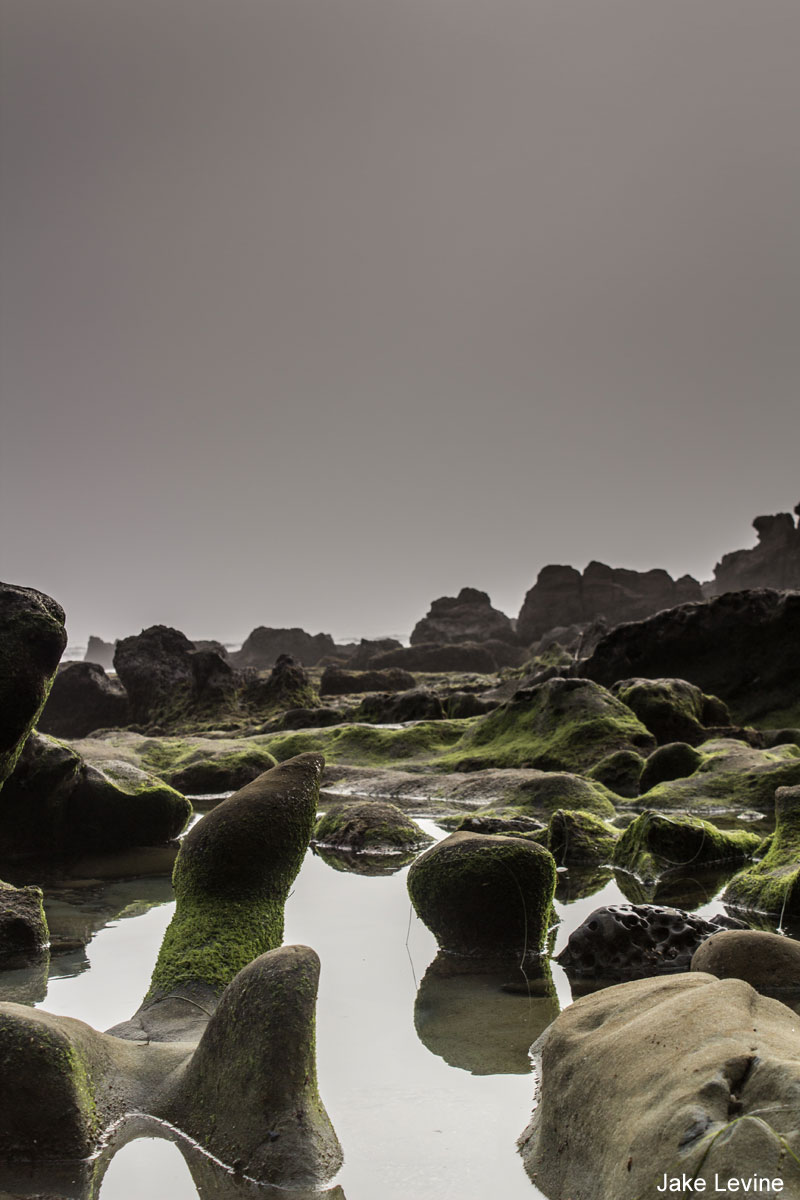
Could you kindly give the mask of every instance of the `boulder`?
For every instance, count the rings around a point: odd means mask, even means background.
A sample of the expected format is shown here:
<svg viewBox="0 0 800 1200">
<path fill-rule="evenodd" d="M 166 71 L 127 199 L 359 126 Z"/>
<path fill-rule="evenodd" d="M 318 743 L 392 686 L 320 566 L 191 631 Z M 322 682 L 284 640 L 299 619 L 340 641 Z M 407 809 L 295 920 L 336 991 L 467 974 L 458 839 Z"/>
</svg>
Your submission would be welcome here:
<svg viewBox="0 0 800 1200">
<path fill-rule="evenodd" d="M 613 865 L 630 872 L 647 884 L 671 873 L 684 874 L 689 870 L 697 870 L 713 864 L 741 864 L 754 856 L 762 841 L 758 834 L 742 830 L 731 832 L 719 830 L 708 821 L 685 815 L 665 815 L 648 809 L 639 815 L 625 830 L 617 842 L 613 854 Z"/>
<path fill-rule="evenodd" d="M 800 944 L 791 938 L 767 932 L 754 930 L 727 930 L 712 935 L 697 948 L 691 962 L 691 969 L 721 978 L 736 978 L 744 980 L 762 994 L 782 996 L 800 997 Z"/>
<path fill-rule="evenodd" d="M 394 638 L 384 638 L 380 639 L 362 639 L 352 652 L 347 658 L 347 665 L 350 670 L 359 671 L 367 670 L 370 666 L 372 658 L 383 653 L 402 648 L 402 643 Z"/>
<path fill-rule="evenodd" d="M 637 678 L 620 681 L 611 688 L 612 693 L 631 709 L 661 745 L 680 740 L 693 745 L 708 739 L 707 727 L 730 726 L 731 720 L 726 706 L 715 697 L 706 695 L 696 686 L 682 679 L 655 679 Z"/>
<path fill-rule="evenodd" d="M 794 1197 L 800 1190 L 800 1035 L 795 1014 L 778 1001 L 761 997 L 744 981 L 694 973 L 623 984 L 577 1000 L 554 1021 L 533 1049 L 539 1061 L 540 1097 L 532 1120 L 519 1142 L 526 1168 L 539 1189 L 552 1200 L 655 1200 L 663 1194 L 694 1195 L 696 1191 L 734 1197 L 746 1191 Z"/>
<path fill-rule="evenodd" d="M 637 802 L 642 809 L 677 810 L 712 815 L 728 812 L 754 811 L 764 813 L 772 813 L 776 788 L 800 783 L 800 748 L 790 743 L 767 750 L 755 749 L 738 740 L 723 738 L 704 743 L 697 748 L 700 758 L 699 764 L 692 774 L 657 784 L 641 794 Z"/>
<path fill-rule="evenodd" d="M 700 584 L 689 576 L 684 576 L 675 582 L 666 571 L 656 569 L 644 572 L 614 568 L 593 560 L 581 574 L 574 567 L 551 565 L 540 570 L 535 586 L 527 593 L 517 621 L 517 634 L 523 643 L 532 643 L 553 627 L 588 623 L 603 617 L 612 625 L 641 618 L 684 602 L 703 599 Z"/>
<path fill-rule="evenodd" d="M 736 721 L 792 726 L 790 715 L 800 703 L 800 593 L 760 590 L 727 593 L 704 603 L 685 604 L 642 621 L 617 626 L 600 643 L 582 668 L 584 675 L 608 687 L 629 677 L 680 678 L 725 701 Z"/>
<path fill-rule="evenodd" d="M 486 814 L 473 814 L 463 817 L 455 816 L 449 819 L 456 823 L 455 831 L 485 834 L 545 835 L 548 827 L 545 823 L 535 818 L 523 815 L 499 817 Z M 445 818 L 440 822 L 446 827 L 451 827 Z"/>
<path fill-rule="evenodd" d="M 94 635 L 90 635 L 83 662 L 88 663 L 93 663 L 102 667 L 105 672 L 113 669 L 113 660 L 116 642 L 106 642 Z"/>
<path fill-rule="evenodd" d="M 517 641 L 510 619 L 500 611 L 492 607 L 488 594 L 473 588 L 467 587 L 461 589 L 457 597 L 442 597 L 432 602 L 428 615 L 417 623 L 410 637 L 411 645 L 430 643 L 443 644 L 495 640 L 513 643 Z"/>
<path fill-rule="evenodd" d="M 320 684 L 320 695 L 340 695 L 370 692 L 386 692 L 403 691 L 415 687 L 415 678 L 407 671 L 396 668 L 381 670 L 353 671 L 334 666 L 325 667 Z"/>
<path fill-rule="evenodd" d="M 419 688 L 397 694 L 378 693 L 365 697 L 354 714 L 354 720 L 380 724 L 393 724 L 419 720 L 441 720 L 445 718 L 445 711 L 440 699 L 431 689 Z"/>
<path fill-rule="evenodd" d="M 247 678 L 242 694 L 242 702 L 251 712 L 261 715 L 278 710 L 294 709 L 313 706 L 318 703 L 318 697 L 305 668 L 293 658 L 288 655 L 280 655 L 268 676 L 258 675 Z"/>
<path fill-rule="evenodd" d="M 67 644 L 64 610 L 48 596 L 33 589 L 0 583 L 0 788 L 13 770 L 26 739 L 43 709 L 61 656 Z"/>
<path fill-rule="evenodd" d="M 0 853 L 8 857 L 73 855 L 78 852 L 111 851 L 132 847 L 164 844 L 182 832 L 192 812 L 191 804 L 177 791 L 128 762 L 110 759 L 88 763 L 68 746 L 48 736 L 36 733 L 30 736 L 15 769 L 4 788 L 5 813 L 0 829 Z"/>
<path fill-rule="evenodd" d="M 553 771 L 584 772 L 609 754 L 622 749 L 648 754 L 654 747 L 654 739 L 628 708 L 603 688 L 588 680 L 553 678 L 543 683 L 517 691 L 512 699 L 485 716 L 474 721 L 448 757 L 452 769 L 461 770 L 485 767 L 529 767 Z"/>
<path fill-rule="evenodd" d="M 559 866 L 594 865 L 611 861 L 620 832 L 601 818 L 589 812 L 581 811 L 558 810 L 550 817 L 545 845 Z"/>
<path fill-rule="evenodd" d="M 116 680 L 110 680 L 102 667 L 91 661 L 63 663 L 58 669 L 48 698 L 38 722 L 38 727 L 41 732 L 64 738 L 83 738 L 96 729 L 122 726 L 128 723 L 128 700 L 123 688 Z"/>
<path fill-rule="evenodd" d="M 47 957 L 49 934 L 43 907 L 43 893 L 39 887 L 30 886 L 18 888 L 0 880 L 0 971 L 30 965 Z"/>
<path fill-rule="evenodd" d="M 277 718 L 274 725 L 270 723 L 269 730 L 285 730 L 323 728 L 341 724 L 347 717 L 347 713 L 339 710 L 322 706 L 289 708 Z"/>
<path fill-rule="evenodd" d="M 416 913 L 434 935 L 441 950 L 460 956 L 493 956 L 516 955 L 519 959 L 542 952 L 551 920 L 557 868 L 551 854 L 533 842 L 521 838 L 456 832 L 423 854 L 408 870 L 408 891 Z"/>
<path fill-rule="evenodd" d="M 660 746 L 649 755 L 642 769 L 639 781 L 639 789 L 642 794 L 660 783 L 690 776 L 703 764 L 703 755 L 692 746 L 684 742 L 673 742 Z"/>
<path fill-rule="evenodd" d="M 324 632 L 313 636 L 300 628 L 271 628 L 262 626 L 253 630 L 246 639 L 240 650 L 229 655 L 231 662 L 238 667 L 252 667 L 258 670 L 271 668 L 281 655 L 288 655 L 306 667 L 316 665 L 323 656 L 336 656 L 336 648 L 332 637 Z"/>
<path fill-rule="evenodd" d="M 458 719 L 482 715 L 498 707 L 500 700 L 488 699 L 471 692 L 458 691 L 449 695 L 444 702 L 446 714 L 449 718 Z"/>
<path fill-rule="evenodd" d="M 587 772 L 589 778 L 596 780 L 618 796 L 630 799 L 637 797 L 640 791 L 640 781 L 645 765 L 645 760 L 636 750 L 616 750 L 602 758 Z"/>
<path fill-rule="evenodd" d="M 703 940 L 720 930 L 724 925 L 672 907 L 642 904 L 621 904 L 601 907 L 592 912 L 572 934 L 556 960 L 566 971 L 571 981 L 589 981 L 596 987 L 610 981 L 628 980 L 664 973 L 688 971 L 693 954 Z"/>
<path fill-rule="evenodd" d="M 398 668 L 409 671 L 436 673 L 461 672 L 467 673 L 492 674 L 497 671 L 499 665 L 495 656 L 488 647 L 471 641 L 447 644 L 431 643 L 420 643 L 376 655 L 370 661 L 370 668 L 376 670 Z"/>
<path fill-rule="evenodd" d="M 151 626 L 140 634 L 117 641 L 113 667 L 128 696 L 130 717 L 135 721 L 145 723 L 173 721 L 194 713 L 218 706 L 231 696 L 236 686 L 236 676 L 228 662 L 214 650 L 195 650 L 193 643 L 181 632 L 168 626 Z"/>
<path fill-rule="evenodd" d="M 779 788 L 775 791 L 775 830 L 768 841 L 768 847 L 760 861 L 742 871 L 731 879 L 723 896 L 724 902 L 737 908 L 792 918 L 800 917 L 800 785 Z"/>
<path fill-rule="evenodd" d="M 724 555 L 714 569 L 714 579 L 706 588 L 707 594 L 714 595 L 748 589 L 769 588 L 781 590 L 800 590 L 800 521 L 796 524 L 793 514 L 782 513 L 774 515 L 756 517 L 752 523 L 758 537 L 758 543 L 754 548 L 735 551 Z M 799 504 L 795 509 L 796 514 L 800 508 Z"/>
<path fill-rule="evenodd" d="M 385 801 L 366 800 L 344 804 L 329 811 L 319 818 L 313 833 L 313 843 L 318 846 L 360 853 L 389 854 L 408 852 L 430 843 L 433 839 L 398 807 Z"/>
</svg>

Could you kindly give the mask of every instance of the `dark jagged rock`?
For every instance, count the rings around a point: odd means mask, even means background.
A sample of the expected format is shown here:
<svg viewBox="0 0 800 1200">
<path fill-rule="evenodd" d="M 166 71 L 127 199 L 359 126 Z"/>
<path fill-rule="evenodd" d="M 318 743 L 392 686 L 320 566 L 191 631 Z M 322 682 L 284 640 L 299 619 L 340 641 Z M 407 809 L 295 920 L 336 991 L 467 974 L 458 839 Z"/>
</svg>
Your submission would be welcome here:
<svg viewBox="0 0 800 1200">
<path fill-rule="evenodd" d="M 253 712 L 262 714 L 279 709 L 294 709 L 315 706 L 318 702 L 318 698 L 305 668 L 289 655 L 280 655 L 268 677 L 256 676 L 247 679 L 242 694 L 243 703 Z"/>
<path fill-rule="evenodd" d="M 229 663 L 215 650 L 196 650 L 193 643 L 181 632 L 168 626 L 151 626 L 140 634 L 118 641 L 114 658 L 114 667 L 128 697 L 130 717 L 139 723 L 169 722 L 191 713 L 216 708 L 232 695 L 236 687 L 236 676 Z"/>
<path fill-rule="evenodd" d="M 473 672 L 481 674 L 491 674 L 497 672 L 499 664 L 493 652 L 487 646 L 469 642 L 448 644 L 420 643 L 374 656 L 370 661 L 370 668 L 378 670 L 393 668 L 423 672 Z"/>
<path fill-rule="evenodd" d="M 421 688 L 395 694 L 374 694 L 365 698 L 354 714 L 353 720 L 382 724 L 389 724 L 420 720 L 443 720 L 446 714 L 441 700 L 436 694 L 428 689 Z"/>
<path fill-rule="evenodd" d="M 381 639 L 362 639 L 358 645 L 348 657 L 347 662 L 348 669 L 362 671 L 369 668 L 373 657 L 379 654 L 402 648 L 402 644 L 399 640 L 392 638 L 385 638 Z"/>
<path fill-rule="evenodd" d="M 0 787 L 13 770 L 26 739 L 38 719 L 46 700 L 61 656 L 67 644 L 64 610 L 50 597 L 33 589 L 0 583 Z"/>
<path fill-rule="evenodd" d="M 689 601 L 702 599 L 700 584 L 687 574 L 676 581 L 665 571 L 657 569 L 644 572 L 610 567 L 598 562 L 590 562 L 582 574 L 572 567 L 552 565 L 542 569 L 533 588 L 527 593 L 517 623 L 517 634 L 524 643 L 534 642 L 553 627 L 589 623 L 602 617 L 612 624 L 639 619 L 661 610 Z"/>
<path fill-rule="evenodd" d="M 47 956 L 49 934 L 43 907 L 43 893 L 39 887 L 31 886 L 17 888 L 0 880 L 0 969 L 5 970 L 34 963 Z"/>
<path fill-rule="evenodd" d="M 800 1067 L 800 1040 L 796 1015 L 786 1005 L 759 995 L 744 981 L 694 973 L 667 978 L 634 981 L 579 999 L 559 1015 L 532 1050 L 539 1061 L 539 1103 L 520 1143 L 527 1172 L 547 1197 L 581 1200 L 653 1200 L 664 1195 L 664 1178 L 691 1182 L 679 1194 L 714 1193 L 733 1199 L 746 1189 L 727 1185 L 730 1179 L 764 1195 L 793 1197 L 800 1194 Z M 757 1179 L 778 1180 L 780 1187 L 752 1183 Z"/>
<path fill-rule="evenodd" d="M 458 832 L 449 836 L 417 859 L 408 872 L 408 891 L 416 913 L 434 934 L 441 950 L 458 956 L 538 955 L 544 945 L 550 922 L 557 870 L 552 856 L 536 843 L 516 837 Z"/>
<path fill-rule="evenodd" d="M 661 745 L 680 741 L 695 745 L 708 739 L 709 728 L 730 727 L 731 719 L 727 707 L 717 697 L 704 694 L 701 689 L 683 679 L 659 679 L 635 678 L 616 682 L 610 690 L 630 708 Z"/>
<path fill-rule="evenodd" d="M 742 830 L 730 832 L 720 830 L 707 821 L 684 815 L 667 816 L 653 811 L 644 811 L 626 828 L 616 845 L 613 856 L 613 864 L 632 873 L 645 882 L 651 882 L 671 873 L 684 874 L 689 870 L 700 870 L 713 864 L 741 864 L 754 856 L 762 840 L 758 834 Z"/>
<path fill-rule="evenodd" d="M 793 516 L 787 512 L 774 515 L 756 517 L 752 523 L 758 535 L 758 543 L 755 548 L 739 550 L 726 554 L 714 568 L 714 579 L 706 588 L 708 596 L 747 589 L 770 588 L 781 590 L 800 590 L 800 521 L 796 524 Z M 800 514 L 800 504 L 793 511 Z"/>
<path fill-rule="evenodd" d="M 105 671 L 113 670 L 113 661 L 116 643 L 106 642 L 94 635 L 90 635 L 83 662 L 99 665 Z"/>
<path fill-rule="evenodd" d="M 344 804 L 324 814 L 317 822 L 313 836 L 314 843 L 322 847 L 362 853 L 396 854 L 416 849 L 431 842 L 432 838 L 397 806 L 381 800 L 366 800 Z"/>
<path fill-rule="evenodd" d="M 601 982 L 630 980 L 667 972 L 688 971 L 693 954 L 702 941 L 725 926 L 678 909 L 664 906 L 622 904 L 598 908 L 570 935 L 567 945 L 556 958 L 571 980 Z"/>
<path fill-rule="evenodd" d="M 800 705 L 800 593 L 762 590 L 723 594 L 706 603 L 684 605 L 637 623 L 622 625 L 610 632 L 582 668 L 584 675 L 608 686 L 632 676 L 651 678 L 672 677 L 688 680 L 706 692 L 722 698 L 738 721 L 764 720 L 768 716 Z M 777 717 L 786 726 L 793 722 Z"/>
<path fill-rule="evenodd" d="M 404 691 L 415 686 L 415 678 L 407 671 L 396 668 L 380 670 L 353 671 L 332 665 L 325 668 L 320 683 L 320 695 L 341 695 L 371 692 Z"/>
<path fill-rule="evenodd" d="M 432 643 L 443 644 L 463 642 L 482 642 L 494 640 L 516 643 L 517 639 L 510 620 L 506 615 L 492 607 L 488 594 L 473 588 L 467 587 L 461 589 L 457 597 L 442 597 L 432 602 L 427 616 L 418 622 L 410 637 L 411 645 Z"/>
<path fill-rule="evenodd" d="M 128 702 L 126 693 L 119 683 L 109 679 L 103 668 L 92 661 L 61 663 L 38 723 L 39 730 L 57 737 L 82 738 L 97 729 L 122 726 L 128 723 Z"/>
<path fill-rule="evenodd" d="M 161 845 L 180 834 L 192 813 L 191 803 L 176 790 L 127 762 L 110 759 L 88 764 L 66 744 L 35 732 L 28 739 L 14 771 L 6 783 L 3 794 L 5 809 L 0 831 L 0 853 L 8 857 L 71 855 L 81 851 L 110 851 L 137 846 Z"/>
<path fill-rule="evenodd" d="M 324 655 L 336 656 L 337 649 L 331 635 L 323 633 L 312 635 L 300 628 L 271 628 L 262 626 L 253 630 L 243 644 L 240 650 L 229 655 L 231 662 L 238 667 L 251 667 L 261 670 L 272 667 L 282 655 L 289 655 L 305 666 L 315 666 Z"/>
</svg>

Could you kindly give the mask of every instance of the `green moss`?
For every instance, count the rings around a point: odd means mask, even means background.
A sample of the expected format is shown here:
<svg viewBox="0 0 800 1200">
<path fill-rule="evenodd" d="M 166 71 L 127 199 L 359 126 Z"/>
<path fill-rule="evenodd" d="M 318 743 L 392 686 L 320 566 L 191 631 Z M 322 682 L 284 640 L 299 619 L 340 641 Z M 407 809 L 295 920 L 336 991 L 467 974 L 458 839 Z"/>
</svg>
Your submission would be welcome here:
<svg viewBox="0 0 800 1200">
<path fill-rule="evenodd" d="M 541 847 L 527 840 L 503 836 L 454 833 L 418 858 L 408 872 L 408 890 L 415 911 L 433 933 L 441 949 L 458 955 L 538 954 L 544 947 L 552 914 L 552 903 L 556 881 L 556 865 L 551 855 Z"/>
<path fill-rule="evenodd" d="M 615 693 L 636 715 L 661 744 L 676 741 L 696 742 L 703 739 L 705 725 L 719 726 L 731 724 L 730 715 L 725 705 L 715 697 L 704 694 L 700 688 L 682 679 L 663 678 L 659 679 L 636 678 L 624 681 L 613 689 Z"/>
<path fill-rule="evenodd" d="M 671 873 L 684 873 L 687 868 L 699 869 L 710 864 L 723 863 L 742 863 L 755 854 L 760 843 L 759 834 L 743 831 L 728 832 L 720 830 L 707 821 L 687 816 L 667 816 L 651 811 L 646 811 L 638 816 L 623 833 L 616 845 L 613 860 L 615 866 L 630 872 L 646 883 Z"/>
<path fill-rule="evenodd" d="M 320 845 L 356 851 L 390 852 L 407 851 L 434 840 L 426 833 L 398 807 L 383 801 L 364 801 L 344 805 L 323 815 L 318 821 L 314 833 L 314 841 Z"/>
<path fill-rule="evenodd" d="M 800 783 L 800 748 L 792 744 L 778 746 L 768 750 L 753 749 L 745 743 L 731 739 L 720 739 L 704 743 L 697 748 L 701 758 L 700 765 L 691 775 L 658 784 L 640 798 L 640 804 L 648 809 L 719 812 L 753 810 L 768 813 L 773 809 L 775 788 Z"/>
<path fill-rule="evenodd" d="M 147 768 L 181 791 L 191 793 L 212 793 L 237 789 L 276 765 L 276 758 L 257 739 L 241 739 L 232 746 L 227 740 L 219 744 L 211 739 L 165 739 L 147 741 L 142 748 L 142 762 Z"/>
<path fill-rule="evenodd" d="M 545 844 L 558 865 L 584 864 L 588 865 L 610 862 L 619 836 L 618 830 L 591 812 L 558 810 L 551 816 Z"/>
<path fill-rule="evenodd" d="M 765 855 L 759 862 L 741 872 L 731 880 L 723 896 L 725 902 L 738 907 L 764 913 L 793 917 L 800 915 L 800 786 L 778 788 L 775 799 L 776 825 L 774 833 L 768 841 Z"/>
<path fill-rule="evenodd" d="M 645 766 L 645 759 L 634 750 L 618 750 L 602 758 L 588 773 L 589 777 L 600 782 L 617 795 L 626 798 L 636 797 L 639 793 L 639 782 Z"/>
<path fill-rule="evenodd" d="M 279 762 L 308 751 L 323 752 L 327 761 L 352 765 L 383 765 L 415 759 L 423 760 L 456 743 L 472 722 L 481 718 L 455 720 L 421 721 L 396 730 L 367 725 L 351 724 L 331 727 L 326 729 L 269 735 L 264 738 L 270 751 Z"/>
</svg>

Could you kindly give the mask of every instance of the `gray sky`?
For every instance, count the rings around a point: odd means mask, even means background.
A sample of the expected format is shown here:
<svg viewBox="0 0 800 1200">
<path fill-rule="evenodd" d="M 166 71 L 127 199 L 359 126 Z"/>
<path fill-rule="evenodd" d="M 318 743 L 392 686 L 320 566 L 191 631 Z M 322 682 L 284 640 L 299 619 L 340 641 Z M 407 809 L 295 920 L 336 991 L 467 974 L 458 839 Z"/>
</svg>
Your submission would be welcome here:
<svg viewBox="0 0 800 1200">
<path fill-rule="evenodd" d="M 800 391 L 800 137 L 800 3 L 790 0 L 2 0 L 2 424 L 0 428 L 0 576 L 47 590 L 66 607 L 71 640 L 124 635 L 159 620 L 196 635 L 240 639 L 256 624 L 304 626 L 350 636 L 409 630 L 434 596 L 477 585 L 513 616 L 544 563 L 602 561 L 707 577 L 720 553 L 752 543 L 752 516 L 791 508 L 799 499 Z"/>
</svg>

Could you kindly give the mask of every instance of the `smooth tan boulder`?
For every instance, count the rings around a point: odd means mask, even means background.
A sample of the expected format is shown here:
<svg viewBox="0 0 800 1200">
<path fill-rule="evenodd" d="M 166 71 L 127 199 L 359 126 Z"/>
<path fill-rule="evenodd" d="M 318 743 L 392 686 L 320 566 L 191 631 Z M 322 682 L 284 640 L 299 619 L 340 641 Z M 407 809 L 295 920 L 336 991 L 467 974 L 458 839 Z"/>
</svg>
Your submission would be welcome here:
<svg viewBox="0 0 800 1200">
<path fill-rule="evenodd" d="M 762 993 L 779 995 L 786 992 L 800 993 L 800 943 L 788 937 L 756 930 L 731 930 L 714 934 L 697 948 L 691 962 L 691 970 L 703 972 L 722 978 L 741 978 Z"/>
</svg>

